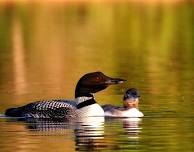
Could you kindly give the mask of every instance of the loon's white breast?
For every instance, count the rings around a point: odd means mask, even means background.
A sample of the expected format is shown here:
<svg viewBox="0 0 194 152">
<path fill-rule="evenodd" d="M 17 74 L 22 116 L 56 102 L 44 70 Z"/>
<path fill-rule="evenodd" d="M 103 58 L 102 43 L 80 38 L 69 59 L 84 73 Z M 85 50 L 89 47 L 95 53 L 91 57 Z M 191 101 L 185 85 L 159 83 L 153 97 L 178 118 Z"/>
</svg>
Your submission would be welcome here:
<svg viewBox="0 0 194 152">
<path fill-rule="evenodd" d="M 104 111 L 100 105 L 96 103 L 88 106 L 86 106 L 82 108 L 77 110 L 78 114 L 79 117 L 83 117 L 87 115 L 87 117 L 104 116 Z"/>
</svg>

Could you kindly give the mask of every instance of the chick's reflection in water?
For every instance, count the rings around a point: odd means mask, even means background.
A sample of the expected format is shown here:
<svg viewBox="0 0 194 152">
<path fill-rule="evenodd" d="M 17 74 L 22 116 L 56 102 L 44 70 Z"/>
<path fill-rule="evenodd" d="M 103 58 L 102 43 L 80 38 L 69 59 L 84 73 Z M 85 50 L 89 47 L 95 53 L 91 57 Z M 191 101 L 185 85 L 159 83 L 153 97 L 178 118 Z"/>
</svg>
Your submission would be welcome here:
<svg viewBox="0 0 194 152">
<path fill-rule="evenodd" d="M 123 127 L 126 134 L 132 143 L 133 142 L 138 142 L 139 136 L 139 135 L 141 132 L 142 128 L 139 126 L 142 120 L 141 118 L 127 118 L 123 119 Z"/>
<path fill-rule="evenodd" d="M 89 150 L 89 151 L 94 150 L 98 150 L 103 149 L 104 146 L 105 148 L 104 139 L 104 117 L 84 117 L 86 118 L 82 118 L 82 120 L 78 122 L 77 121 L 77 126 L 75 130 L 75 134 L 76 150 L 80 151 L 84 151 Z"/>
</svg>

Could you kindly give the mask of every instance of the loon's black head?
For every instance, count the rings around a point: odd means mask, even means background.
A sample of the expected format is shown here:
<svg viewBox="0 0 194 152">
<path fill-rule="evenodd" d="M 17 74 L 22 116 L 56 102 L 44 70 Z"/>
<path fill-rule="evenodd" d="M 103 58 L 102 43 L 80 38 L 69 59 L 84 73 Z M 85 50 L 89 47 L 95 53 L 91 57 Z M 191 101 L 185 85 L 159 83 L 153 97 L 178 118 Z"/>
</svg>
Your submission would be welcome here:
<svg viewBox="0 0 194 152">
<path fill-rule="evenodd" d="M 109 85 L 122 83 L 127 80 L 125 80 L 118 78 L 112 78 L 105 75 L 101 72 L 94 72 L 86 74 L 85 75 L 81 77 L 77 84 L 75 92 L 75 96 L 76 98 L 82 96 L 92 96 L 91 93 L 95 93 L 99 91 L 103 90 L 109 86 Z"/>
<path fill-rule="evenodd" d="M 124 95 L 123 100 L 131 99 L 134 100 L 138 99 L 140 96 L 140 94 L 138 90 L 134 88 L 131 88 L 127 90 Z"/>
</svg>

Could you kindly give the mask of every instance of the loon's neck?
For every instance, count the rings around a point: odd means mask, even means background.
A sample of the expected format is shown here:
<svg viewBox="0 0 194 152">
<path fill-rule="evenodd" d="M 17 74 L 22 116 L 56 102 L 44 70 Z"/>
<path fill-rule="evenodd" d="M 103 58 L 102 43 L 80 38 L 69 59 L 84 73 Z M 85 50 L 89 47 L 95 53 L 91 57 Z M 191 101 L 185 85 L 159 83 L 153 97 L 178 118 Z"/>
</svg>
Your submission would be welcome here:
<svg viewBox="0 0 194 152">
<path fill-rule="evenodd" d="M 80 88 L 79 85 L 77 85 L 75 91 L 75 98 L 82 97 L 93 97 L 94 99 L 94 96 L 87 90 L 89 89 Z"/>
<path fill-rule="evenodd" d="M 77 109 L 81 109 L 81 108 L 89 106 L 96 103 L 95 99 L 92 97 L 78 97 L 77 99 L 76 97 L 77 107 L 76 105 Z"/>
<path fill-rule="evenodd" d="M 75 97 L 77 104 L 77 109 L 81 109 L 82 108 L 96 103 L 94 96 L 89 92 L 88 93 L 88 89 L 80 88 L 78 84 L 76 87 L 75 93 Z"/>
</svg>

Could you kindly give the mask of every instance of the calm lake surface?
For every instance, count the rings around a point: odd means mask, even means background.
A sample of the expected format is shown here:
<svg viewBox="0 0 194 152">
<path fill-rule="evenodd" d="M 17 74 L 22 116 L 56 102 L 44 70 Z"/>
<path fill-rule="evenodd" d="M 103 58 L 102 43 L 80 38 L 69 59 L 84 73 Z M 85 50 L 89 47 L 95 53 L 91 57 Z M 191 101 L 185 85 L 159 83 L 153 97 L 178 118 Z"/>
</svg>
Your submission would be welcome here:
<svg viewBox="0 0 194 152">
<path fill-rule="evenodd" d="M 47 99 L 73 99 L 75 86 L 80 77 L 86 73 L 94 71 L 101 71 L 109 76 L 123 78 L 129 80 L 123 84 L 115 85 L 95 94 L 96 99 L 100 105 L 107 104 L 122 105 L 122 98 L 125 90 L 132 87 L 138 88 L 141 94 L 140 109 L 146 116 L 141 119 L 105 119 L 98 117 L 89 121 L 73 122 L 53 122 L 49 120 L 40 120 L 18 121 L 0 116 L 0 152 L 30 152 L 39 151 L 43 152 L 106 151 L 158 152 L 162 151 L 169 152 L 194 152 L 194 32 L 194 5 L 190 0 L 173 3 L 113 3 L 109 2 L 105 3 L 0 3 L 0 113 L 3 114 L 6 108 L 24 105 L 32 101 Z"/>
</svg>

